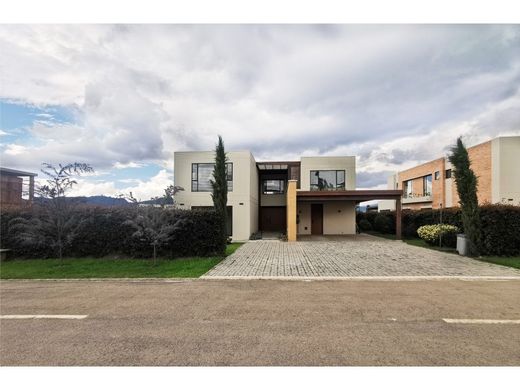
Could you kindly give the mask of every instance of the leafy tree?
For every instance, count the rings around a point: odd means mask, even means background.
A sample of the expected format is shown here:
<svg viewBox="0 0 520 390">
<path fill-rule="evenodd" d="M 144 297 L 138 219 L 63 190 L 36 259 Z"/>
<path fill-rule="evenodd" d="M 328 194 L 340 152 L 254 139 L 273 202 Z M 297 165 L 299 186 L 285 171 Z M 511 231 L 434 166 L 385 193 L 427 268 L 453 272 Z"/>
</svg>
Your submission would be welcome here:
<svg viewBox="0 0 520 390">
<path fill-rule="evenodd" d="M 19 241 L 23 244 L 34 245 L 48 245 L 54 249 L 58 257 L 62 261 L 64 249 L 71 243 L 78 228 L 82 222 L 73 213 L 76 204 L 66 197 L 67 192 L 78 182 L 73 178 L 84 173 L 89 173 L 95 170 L 88 164 L 75 162 L 69 164 L 56 166 L 44 162 L 41 171 L 47 178 L 43 184 L 37 186 L 35 192 L 40 198 L 40 214 L 28 220 L 21 218 L 13 219 L 10 224 L 10 228 L 17 232 Z"/>
<path fill-rule="evenodd" d="M 180 186 L 169 185 L 168 187 L 164 189 L 165 194 L 161 197 L 154 197 L 151 199 L 158 203 L 161 207 L 165 207 L 167 205 L 171 205 L 175 206 L 175 200 L 174 198 L 176 194 L 180 191 L 184 191 L 184 188 Z"/>
<path fill-rule="evenodd" d="M 211 180 L 212 190 L 212 197 L 215 209 L 222 221 L 223 230 L 223 249 L 227 241 L 227 211 L 226 213 L 228 188 L 227 187 L 227 171 L 226 167 L 228 159 L 226 155 L 223 141 L 221 136 L 218 136 L 218 142 L 215 151 L 215 167 L 213 173 L 213 180 Z"/>
<path fill-rule="evenodd" d="M 469 251 L 471 255 L 478 255 L 481 248 L 481 228 L 480 211 L 478 205 L 477 188 L 478 190 L 478 179 L 470 166 L 471 164 L 467 150 L 459 136 L 455 145 L 451 149 L 451 153 L 448 158 L 454 169 L 454 173 L 457 190 L 459 197 L 459 202 L 461 206 L 461 214 L 464 231 L 469 241 Z"/>
<path fill-rule="evenodd" d="M 134 229 L 132 237 L 147 245 L 153 246 L 153 264 L 156 265 L 157 249 L 168 243 L 171 238 L 173 233 L 176 229 L 175 224 L 169 223 L 167 215 L 163 210 L 152 207 L 144 207 L 139 209 L 134 218 L 129 219 L 122 224 L 128 226 Z"/>
</svg>

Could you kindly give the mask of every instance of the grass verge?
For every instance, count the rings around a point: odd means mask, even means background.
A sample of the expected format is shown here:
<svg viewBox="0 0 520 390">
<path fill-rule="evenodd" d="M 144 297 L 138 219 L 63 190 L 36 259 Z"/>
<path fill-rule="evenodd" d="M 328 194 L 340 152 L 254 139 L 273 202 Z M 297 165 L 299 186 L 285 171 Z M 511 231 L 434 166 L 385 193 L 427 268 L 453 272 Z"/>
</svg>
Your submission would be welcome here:
<svg viewBox="0 0 520 390">
<path fill-rule="evenodd" d="M 0 266 L 0 279 L 30 279 L 105 278 L 198 278 L 225 258 L 221 256 L 214 257 L 184 258 L 169 260 L 160 259 L 154 267 L 151 259 L 110 259 L 88 258 L 68 258 L 61 261 L 57 259 L 41 259 L 15 260 L 2 262 Z M 226 256 L 231 255 L 242 243 L 232 243 L 226 247 Z"/>
<path fill-rule="evenodd" d="M 520 269 L 520 256 L 507 257 L 493 256 L 482 256 L 480 257 L 476 257 L 473 259 L 477 260 L 500 265 L 507 266 L 514 268 Z M 458 252 L 453 248 L 443 248 L 427 245 L 429 244 L 418 238 L 413 239 L 403 239 L 403 242 L 407 243 L 407 244 L 448 253 L 452 253 L 456 254 Z M 365 232 L 368 234 L 384 238 L 395 240 L 396 238 L 394 234 L 384 234 L 376 232 Z"/>
<path fill-rule="evenodd" d="M 509 257 L 489 256 L 482 256 L 475 259 L 482 261 L 510 267 L 518 269 L 520 269 L 520 256 Z"/>
</svg>

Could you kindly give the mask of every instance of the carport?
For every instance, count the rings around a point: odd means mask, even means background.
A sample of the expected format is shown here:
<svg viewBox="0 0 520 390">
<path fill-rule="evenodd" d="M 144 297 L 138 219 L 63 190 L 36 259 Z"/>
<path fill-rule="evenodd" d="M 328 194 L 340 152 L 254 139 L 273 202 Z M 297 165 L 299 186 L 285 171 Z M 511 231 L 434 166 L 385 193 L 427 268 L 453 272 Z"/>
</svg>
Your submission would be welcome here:
<svg viewBox="0 0 520 390">
<path fill-rule="evenodd" d="M 375 200 L 396 200 L 396 235 L 397 239 L 401 239 L 402 234 L 401 219 L 402 211 L 401 204 L 402 190 L 355 190 L 333 191 L 296 191 L 296 181 L 289 180 L 287 191 L 287 235 L 288 241 L 296 241 L 297 237 L 297 204 L 300 202 L 332 202 L 349 201 L 357 203 Z"/>
</svg>

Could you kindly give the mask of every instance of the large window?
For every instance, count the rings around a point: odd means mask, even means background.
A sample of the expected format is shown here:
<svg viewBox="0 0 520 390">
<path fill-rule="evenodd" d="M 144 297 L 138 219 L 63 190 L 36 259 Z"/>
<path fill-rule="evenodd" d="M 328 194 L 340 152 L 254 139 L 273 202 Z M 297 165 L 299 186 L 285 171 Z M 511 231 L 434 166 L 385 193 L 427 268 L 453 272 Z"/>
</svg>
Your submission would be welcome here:
<svg viewBox="0 0 520 390">
<path fill-rule="evenodd" d="M 192 163 L 192 184 L 191 188 L 192 192 L 212 192 L 211 180 L 213 179 L 214 163 Z M 228 192 L 233 190 L 233 163 L 226 163 L 227 178 L 227 182 Z"/>
<path fill-rule="evenodd" d="M 403 182 L 403 193 L 405 198 L 409 198 L 412 197 L 413 192 L 412 191 L 412 180 L 408 180 Z"/>
<path fill-rule="evenodd" d="M 326 191 L 341 190 L 345 190 L 345 170 L 311 170 L 310 173 L 310 191 Z"/>
<path fill-rule="evenodd" d="M 428 175 L 423 177 L 423 196 L 430 196 L 432 193 L 432 175 Z"/>
<path fill-rule="evenodd" d="M 267 179 L 262 181 L 262 193 L 265 194 L 271 195 L 272 194 L 283 194 L 285 189 L 285 182 L 284 180 L 272 179 Z"/>
</svg>

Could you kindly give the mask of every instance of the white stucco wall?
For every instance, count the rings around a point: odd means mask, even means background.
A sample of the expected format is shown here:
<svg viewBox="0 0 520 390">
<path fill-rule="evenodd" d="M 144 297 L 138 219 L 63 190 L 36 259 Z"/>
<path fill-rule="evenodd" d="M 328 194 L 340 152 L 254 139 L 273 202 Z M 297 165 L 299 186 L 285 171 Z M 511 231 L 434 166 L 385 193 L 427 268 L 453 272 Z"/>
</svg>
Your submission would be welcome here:
<svg viewBox="0 0 520 390">
<path fill-rule="evenodd" d="M 512 137 L 499 137 L 492 140 L 492 203 L 503 203 L 516 205 L 520 205 L 520 136 Z"/>
<path fill-rule="evenodd" d="M 339 235 L 354 234 L 356 233 L 355 228 L 356 219 L 355 210 L 355 201 L 328 201 L 326 202 L 299 202 L 297 209 L 299 217 L 298 232 L 299 235 L 308 235 L 312 234 L 311 227 L 311 203 L 321 203 L 323 206 L 323 234 L 328 235 Z"/>
<path fill-rule="evenodd" d="M 306 203 L 297 203 L 297 212 L 299 222 L 297 228 L 297 235 L 311 235 L 311 207 L 310 203 L 304 202 Z"/>
<path fill-rule="evenodd" d="M 229 162 L 233 163 L 233 190 L 228 193 L 228 205 L 233 207 L 233 232 L 232 239 L 236 241 L 243 241 L 249 239 L 250 235 L 258 230 L 258 179 L 255 160 L 249 151 L 241 151 L 237 152 L 228 152 Z M 205 152 L 174 152 L 174 184 L 181 186 L 186 190 L 179 192 L 176 196 L 176 201 L 179 208 L 189 209 L 193 206 L 212 206 L 213 203 L 210 192 L 191 192 L 191 175 L 192 163 L 214 163 L 214 151 Z"/>
<path fill-rule="evenodd" d="M 355 227 L 356 216 L 355 213 L 355 202 L 351 201 L 332 201 L 323 203 L 323 233 L 333 235 L 356 234 Z"/>
</svg>

